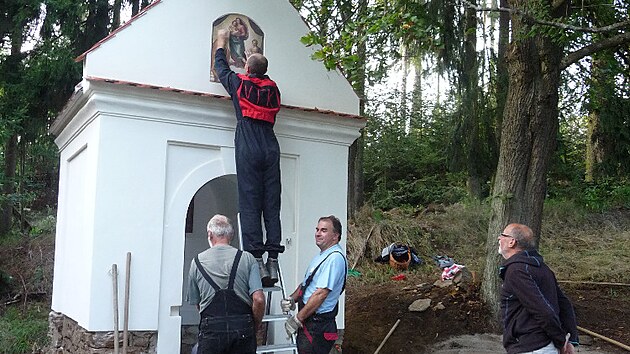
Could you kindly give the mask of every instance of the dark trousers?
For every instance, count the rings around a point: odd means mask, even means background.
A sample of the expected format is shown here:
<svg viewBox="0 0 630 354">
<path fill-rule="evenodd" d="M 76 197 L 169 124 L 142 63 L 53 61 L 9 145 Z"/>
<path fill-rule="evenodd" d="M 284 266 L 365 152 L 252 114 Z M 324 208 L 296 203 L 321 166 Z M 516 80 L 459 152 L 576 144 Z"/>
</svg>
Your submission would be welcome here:
<svg viewBox="0 0 630 354">
<path fill-rule="evenodd" d="M 304 321 L 303 327 L 298 330 L 297 341 L 297 346 L 299 354 L 328 354 L 331 350 L 338 338 L 338 334 L 336 324 L 334 318 L 320 318 L 316 315 L 315 315 Z"/>
<path fill-rule="evenodd" d="M 253 254 L 256 258 L 260 258 L 267 251 L 272 258 L 277 258 L 279 253 L 284 252 L 284 247 L 280 245 L 281 239 L 280 211 L 281 195 L 280 156 L 279 146 L 271 124 L 265 122 L 244 118 L 238 122 L 235 138 L 235 144 L 239 207 L 241 230 L 243 238 L 243 249 Z M 263 242 L 263 235 L 261 221 L 261 215 L 264 220 L 266 235 L 266 242 Z"/>
<path fill-rule="evenodd" d="M 253 320 L 251 316 L 246 315 L 236 316 L 202 318 L 199 326 L 198 345 L 198 354 L 252 354 L 256 352 L 256 339 Z"/>
</svg>

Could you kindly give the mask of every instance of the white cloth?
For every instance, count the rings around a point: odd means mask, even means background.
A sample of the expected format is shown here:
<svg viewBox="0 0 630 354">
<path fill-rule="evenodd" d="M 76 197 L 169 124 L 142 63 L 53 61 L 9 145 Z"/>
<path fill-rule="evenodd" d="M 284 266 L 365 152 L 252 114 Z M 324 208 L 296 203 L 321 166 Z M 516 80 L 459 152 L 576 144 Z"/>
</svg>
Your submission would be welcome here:
<svg viewBox="0 0 630 354">
<path fill-rule="evenodd" d="M 553 345 L 553 342 L 550 342 L 549 344 L 544 347 L 541 348 L 530 352 L 525 352 L 521 354 L 558 354 L 559 350 Z"/>
</svg>

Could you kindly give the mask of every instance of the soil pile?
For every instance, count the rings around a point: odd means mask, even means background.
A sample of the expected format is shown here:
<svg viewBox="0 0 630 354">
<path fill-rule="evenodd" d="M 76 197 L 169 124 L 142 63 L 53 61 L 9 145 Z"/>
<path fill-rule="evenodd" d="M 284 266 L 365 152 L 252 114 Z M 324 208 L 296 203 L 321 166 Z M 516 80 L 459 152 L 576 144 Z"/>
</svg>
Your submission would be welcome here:
<svg viewBox="0 0 630 354">
<path fill-rule="evenodd" d="M 392 280 L 379 284 L 362 284 L 355 279 L 350 279 L 347 289 L 346 297 L 345 328 L 343 350 L 344 354 L 373 353 L 398 319 L 402 320 L 379 352 L 384 353 L 436 353 L 435 344 L 457 336 L 468 335 L 476 335 L 475 340 L 485 340 L 494 341 L 494 347 L 486 348 L 487 352 L 499 353 L 504 352 L 500 343 L 500 329 L 492 326 L 493 321 L 488 310 L 480 299 L 478 279 L 441 288 L 433 284 L 439 276 L 430 277 L 408 273 L 405 280 L 397 281 Z M 579 326 L 583 327 L 625 344 L 630 343 L 630 328 L 627 320 L 630 316 L 630 287 L 615 287 L 596 285 L 575 285 L 561 284 L 562 287 L 574 304 Z M 623 353 L 628 352 L 602 340 L 580 333 L 582 352 Z M 422 298 L 431 299 L 431 305 L 425 312 L 410 312 L 408 308 L 411 303 Z M 468 342 L 461 340 L 447 343 L 447 346 L 463 347 Z M 458 352 L 465 353 L 464 348 L 457 348 Z"/>
</svg>

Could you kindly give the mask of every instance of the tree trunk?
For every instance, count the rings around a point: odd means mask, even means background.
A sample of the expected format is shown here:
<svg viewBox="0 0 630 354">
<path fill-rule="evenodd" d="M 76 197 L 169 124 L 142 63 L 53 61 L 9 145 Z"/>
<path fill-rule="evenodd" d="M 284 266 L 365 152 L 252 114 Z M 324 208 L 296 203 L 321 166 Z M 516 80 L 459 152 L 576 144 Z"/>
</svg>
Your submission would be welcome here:
<svg viewBox="0 0 630 354">
<path fill-rule="evenodd" d="M 15 192 L 15 182 L 17 158 L 17 152 L 18 136 L 15 125 L 11 124 L 4 128 L 6 134 L 11 136 L 4 143 L 4 179 L 2 182 L 2 199 L 0 199 L 0 236 L 4 236 L 11 229 L 12 223 L 13 204 L 12 199 Z M 21 94 L 14 91 L 22 73 L 21 67 L 22 56 L 21 49 L 23 41 L 21 33 L 15 32 L 11 34 L 11 48 L 10 55 L 6 58 L 5 65 L 7 76 L 7 80 L 11 89 L 6 92 L 10 105 L 17 105 L 3 112 L 8 115 L 16 115 L 21 107 L 17 107 L 20 103 L 20 97 L 13 97 Z M 7 117 L 7 120 L 18 119 L 15 117 Z M 17 28 L 23 28 L 18 25 Z"/>
<path fill-rule="evenodd" d="M 0 236 L 3 236 L 7 234 L 11 228 L 12 224 L 13 203 L 11 198 L 15 192 L 15 182 L 17 158 L 17 149 L 18 137 L 15 133 L 6 141 L 4 152 L 4 177 L 5 179 L 2 187 L 3 199 L 0 207 L 1 211 L 0 216 Z"/>
<path fill-rule="evenodd" d="M 411 113 L 410 130 L 416 134 L 422 131 L 424 119 L 423 104 L 423 91 L 422 87 L 423 83 L 422 76 L 422 60 L 421 55 L 415 62 L 415 73 L 414 86 L 412 94 L 412 102 Z"/>
<path fill-rule="evenodd" d="M 139 12 L 140 8 L 140 0 L 131 0 L 132 10 L 132 16 L 134 16 Z"/>
<path fill-rule="evenodd" d="M 597 167 L 603 160 L 604 151 L 602 147 L 600 130 L 601 128 L 600 114 L 599 110 L 593 110 L 589 115 L 587 122 L 586 149 L 585 166 L 585 182 L 593 182 L 596 180 L 597 172 Z"/>
<path fill-rule="evenodd" d="M 478 81 L 478 63 L 476 50 L 477 30 L 477 20 L 475 8 L 467 7 L 465 11 L 464 30 L 465 39 L 463 49 L 463 69 L 461 75 L 461 80 L 463 88 L 463 109 L 462 114 L 465 128 L 464 133 L 466 142 L 465 146 L 466 152 L 466 168 L 468 175 L 467 185 L 469 196 L 475 199 L 481 199 L 482 195 L 482 190 L 481 185 L 483 180 L 482 173 L 484 164 L 479 157 L 483 156 L 479 130 L 479 126 L 481 123 L 478 106 L 478 94 L 479 88 Z M 477 1 L 472 0 L 472 5 Z"/>
<path fill-rule="evenodd" d="M 487 256 L 482 287 L 482 296 L 494 313 L 498 313 L 498 299 L 499 279 L 497 269 L 500 260 L 497 251 L 497 237 L 507 224 L 516 222 L 528 225 L 534 232 L 537 244 L 540 236 L 543 205 L 546 189 L 546 174 L 555 146 L 558 128 L 558 92 L 560 81 L 560 65 L 564 49 L 550 38 L 540 34 L 533 37 L 524 35 L 532 29 L 517 16 L 512 16 L 513 41 L 508 49 L 507 61 L 509 76 L 509 86 L 503 119 L 499 159 L 492 195 L 490 219 L 487 238 Z M 532 3 L 528 0 L 514 0 L 510 2 L 510 8 L 524 8 Z"/>
<path fill-rule="evenodd" d="M 114 3 L 113 7 L 112 26 L 112 31 L 120 27 L 121 22 L 121 18 L 122 0 L 115 0 Z"/>
<path fill-rule="evenodd" d="M 499 36 L 498 41 L 497 64 L 496 97 L 497 104 L 496 121 L 496 125 L 497 129 L 496 133 L 497 145 L 500 145 L 501 137 L 500 131 L 502 124 L 506 99 L 508 88 L 508 75 L 506 61 L 507 48 L 509 41 L 510 20 L 508 12 L 500 12 L 499 19 Z M 499 3 L 501 8 L 508 8 L 507 0 L 500 0 Z"/>
<path fill-rule="evenodd" d="M 401 117 L 400 117 L 405 123 L 407 127 L 409 122 L 408 120 L 410 116 L 408 113 L 407 85 L 407 79 L 410 65 L 408 56 L 409 50 L 406 44 L 401 44 L 402 67 L 403 73 L 401 81 L 400 94 L 401 92 L 401 101 L 400 105 L 401 107 L 400 111 Z"/>
<path fill-rule="evenodd" d="M 349 149 L 348 162 L 348 185 L 347 208 L 348 218 L 352 218 L 364 203 L 364 185 L 363 162 L 363 155 L 364 131 L 362 130 L 359 138 L 353 142 Z M 365 112 L 365 84 L 366 76 L 364 64 L 358 68 L 356 76 L 356 82 L 352 83 L 356 93 L 360 99 L 359 113 L 362 117 Z M 366 63 L 366 44 L 364 40 L 358 46 L 357 50 L 358 62 L 362 63 Z M 361 0 L 357 11 L 362 14 L 367 10 L 367 0 Z M 364 28 L 357 28 L 357 38 L 363 37 Z"/>
</svg>

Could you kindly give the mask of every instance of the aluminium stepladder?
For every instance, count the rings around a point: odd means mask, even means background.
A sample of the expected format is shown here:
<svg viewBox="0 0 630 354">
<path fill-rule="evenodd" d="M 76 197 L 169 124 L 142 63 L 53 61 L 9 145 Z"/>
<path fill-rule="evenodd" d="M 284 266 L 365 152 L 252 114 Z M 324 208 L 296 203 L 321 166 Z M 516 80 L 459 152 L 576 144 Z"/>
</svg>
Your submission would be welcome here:
<svg viewBox="0 0 630 354">
<path fill-rule="evenodd" d="M 281 313 L 272 313 L 273 303 L 273 294 L 276 293 L 282 296 L 280 299 L 276 298 L 275 301 L 279 303 L 281 298 L 286 298 L 286 290 L 281 266 L 279 261 L 278 265 L 279 269 L 278 273 L 278 285 L 271 287 L 264 287 L 262 291 L 266 293 L 266 299 L 265 310 L 263 318 L 263 324 L 266 328 L 263 338 L 263 344 L 257 347 L 256 353 L 270 353 L 289 352 L 293 354 L 297 354 L 296 335 L 293 335 L 287 338 L 284 328 L 284 322 L 292 315 Z M 240 218 L 240 214 L 237 214 L 239 243 L 239 247 L 242 251 L 242 238 Z M 272 343 L 278 338 L 282 338 L 283 342 Z M 274 334 L 270 344 L 269 342 L 269 333 Z M 280 334 L 274 333 L 280 331 Z"/>
</svg>

